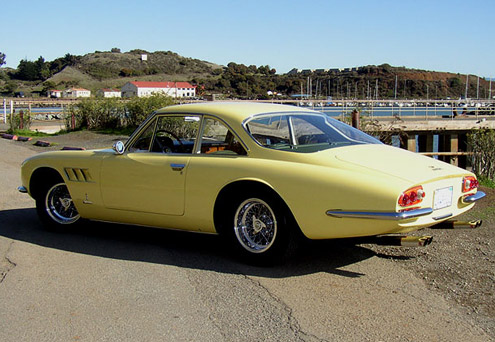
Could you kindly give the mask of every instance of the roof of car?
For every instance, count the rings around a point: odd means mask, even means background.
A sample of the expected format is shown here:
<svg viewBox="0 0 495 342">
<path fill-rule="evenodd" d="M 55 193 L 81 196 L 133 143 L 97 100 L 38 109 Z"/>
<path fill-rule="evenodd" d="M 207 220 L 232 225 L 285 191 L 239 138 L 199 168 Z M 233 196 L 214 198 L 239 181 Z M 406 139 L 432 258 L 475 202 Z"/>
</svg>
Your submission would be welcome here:
<svg viewBox="0 0 495 342">
<path fill-rule="evenodd" d="M 243 101 L 245 102 L 207 102 L 170 106 L 158 110 L 157 113 L 177 113 L 200 114 L 208 114 L 217 115 L 234 120 L 243 121 L 247 118 L 257 114 L 269 113 L 292 112 L 299 112 L 318 113 L 308 109 L 294 106 L 276 104 L 253 102 Z"/>
</svg>

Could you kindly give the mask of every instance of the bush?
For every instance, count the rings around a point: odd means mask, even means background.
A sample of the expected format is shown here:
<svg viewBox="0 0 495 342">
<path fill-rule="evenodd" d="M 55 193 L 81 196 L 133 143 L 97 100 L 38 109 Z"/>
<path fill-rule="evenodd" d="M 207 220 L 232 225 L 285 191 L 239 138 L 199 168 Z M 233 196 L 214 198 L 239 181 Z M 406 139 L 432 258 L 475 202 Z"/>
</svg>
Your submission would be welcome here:
<svg viewBox="0 0 495 342">
<path fill-rule="evenodd" d="M 70 129 L 79 129 L 86 128 L 90 130 L 95 130 L 111 128 L 118 128 L 124 126 L 125 110 L 124 102 L 117 98 L 87 98 L 74 105 L 68 106 L 66 113 L 66 126 Z M 75 121 L 72 128 L 72 117 Z"/>
<path fill-rule="evenodd" d="M 134 97 L 130 99 L 126 105 L 127 111 L 127 125 L 136 127 L 154 111 L 163 107 L 169 106 L 175 104 L 174 98 L 163 94 L 154 94 L 148 97 Z"/>
<path fill-rule="evenodd" d="M 31 114 L 29 110 L 25 111 L 21 110 L 17 115 L 17 113 L 13 113 L 13 115 L 10 115 L 9 118 L 10 131 L 12 132 L 21 129 L 21 128 L 27 130 L 30 126 L 32 122 Z"/>
<path fill-rule="evenodd" d="M 495 180 L 495 130 L 488 129 L 476 131 L 468 135 L 468 143 L 474 153 L 472 159 L 473 172 L 479 176 L 491 180 Z"/>
<path fill-rule="evenodd" d="M 126 128 L 135 128 L 149 115 L 157 109 L 171 105 L 175 103 L 174 99 L 168 96 L 161 94 L 154 94 L 149 97 L 135 97 L 126 102 L 117 98 L 88 98 L 82 100 L 78 103 L 70 106 L 65 110 L 66 126 L 69 129 L 77 129 L 102 130 Z M 74 124 L 71 122 L 74 118 Z"/>
</svg>

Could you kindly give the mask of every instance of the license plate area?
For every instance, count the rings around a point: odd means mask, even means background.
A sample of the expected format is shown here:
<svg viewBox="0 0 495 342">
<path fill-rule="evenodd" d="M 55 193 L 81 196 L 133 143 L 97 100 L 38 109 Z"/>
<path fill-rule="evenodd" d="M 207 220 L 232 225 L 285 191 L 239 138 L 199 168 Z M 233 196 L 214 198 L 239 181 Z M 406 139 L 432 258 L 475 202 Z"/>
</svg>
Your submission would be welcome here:
<svg viewBox="0 0 495 342">
<path fill-rule="evenodd" d="M 442 209 L 448 207 L 452 206 L 453 188 L 451 185 L 451 187 L 441 188 L 443 189 L 438 189 L 434 191 L 434 204 L 433 209 L 436 210 Z"/>
</svg>

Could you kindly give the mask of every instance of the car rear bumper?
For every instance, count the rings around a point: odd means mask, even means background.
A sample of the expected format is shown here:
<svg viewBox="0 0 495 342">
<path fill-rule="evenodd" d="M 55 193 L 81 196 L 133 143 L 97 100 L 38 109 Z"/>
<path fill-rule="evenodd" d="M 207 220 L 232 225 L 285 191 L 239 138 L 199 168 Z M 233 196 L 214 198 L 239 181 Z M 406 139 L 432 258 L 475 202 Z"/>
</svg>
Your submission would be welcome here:
<svg viewBox="0 0 495 342">
<path fill-rule="evenodd" d="M 333 210 L 329 210 L 325 213 L 329 216 L 340 218 L 360 218 L 367 219 L 390 220 L 406 220 L 429 215 L 433 213 L 433 208 L 422 208 L 400 212 L 386 212 L 364 211 L 351 211 Z M 471 204 L 485 197 L 487 195 L 483 192 L 479 191 L 475 194 L 461 198 L 461 202 L 464 204 Z M 437 217 L 433 217 L 434 220 L 441 220 L 452 216 L 452 213 Z"/>
<path fill-rule="evenodd" d="M 472 195 L 462 198 L 462 202 L 465 204 L 469 204 L 477 201 L 485 197 L 486 195 L 485 193 L 481 191 L 477 191 L 477 193 L 473 195 Z"/>
<path fill-rule="evenodd" d="M 325 213 L 329 216 L 341 218 L 359 218 L 368 219 L 391 220 L 405 220 L 419 217 L 428 215 L 433 212 L 433 208 L 422 208 L 408 211 L 400 212 L 383 212 L 361 211 L 351 211 L 329 210 Z"/>
</svg>

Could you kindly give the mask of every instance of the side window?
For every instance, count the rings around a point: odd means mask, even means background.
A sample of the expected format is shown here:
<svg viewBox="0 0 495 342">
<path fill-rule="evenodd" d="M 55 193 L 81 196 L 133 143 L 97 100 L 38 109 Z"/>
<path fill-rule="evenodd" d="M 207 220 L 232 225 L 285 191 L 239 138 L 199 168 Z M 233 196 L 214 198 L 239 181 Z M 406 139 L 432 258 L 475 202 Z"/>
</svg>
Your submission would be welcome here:
<svg viewBox="0 0 495 342">
<path fill-rule="evenodd" d="M 311 123 L 298 117 L 291 117 L 294 132 L 294 136 L 298 145 L 304 145 L 311 144 L 324 143 L 328 142 L 328 138 L 326 134 L 320 129 Z M 323 120 L 320 121 L 324 124 Z"/>
<path fill-rule="evenodd" d="M 129 152 L 148 152 L 150 148 L 151 143 L 156 124 L 156 119 L 149 124 L 149 125 L 141 134 L 135 141 L 131 147 L 129 148 Z"/>
<path fill-rule="evenodd" d="M 246 151 L 235 135 L 220 121 L 210 118 L 205 118 L 204 128 L 201 141 L 201 148 L 200 150 L 202 154 L 219 154 L 242 155 L 247 155 Z"/>
<path fill-rule="evenodd" d="M 276 145 L 283 145 L 290 144 L 290 135 L 287 116 L 283 115 L 276 116 L 272 116 L 250 120 L 247 126 L 249 131 L 256 141 L 262 145 L 268 147 Z"/>
<path fill-rule="evenodd" d="M 151 152 L 170 153 L 192 153 L 194 148 L 196 138 L 197 138 L 200 121 L 200 116 L 194 115 L 173 115 L 169 116 L 159 116 L 152 145 Z"/>
<path fill-rule="evenodd" d="M 200 116 L 172 115 L 165 115 L 156 117 L 153 121 L 140 135 L 129 149 L 129 152 L 145 152 L 168 153 L 192 153 L 197 136 L 200 122 Z"/>
</svg>

